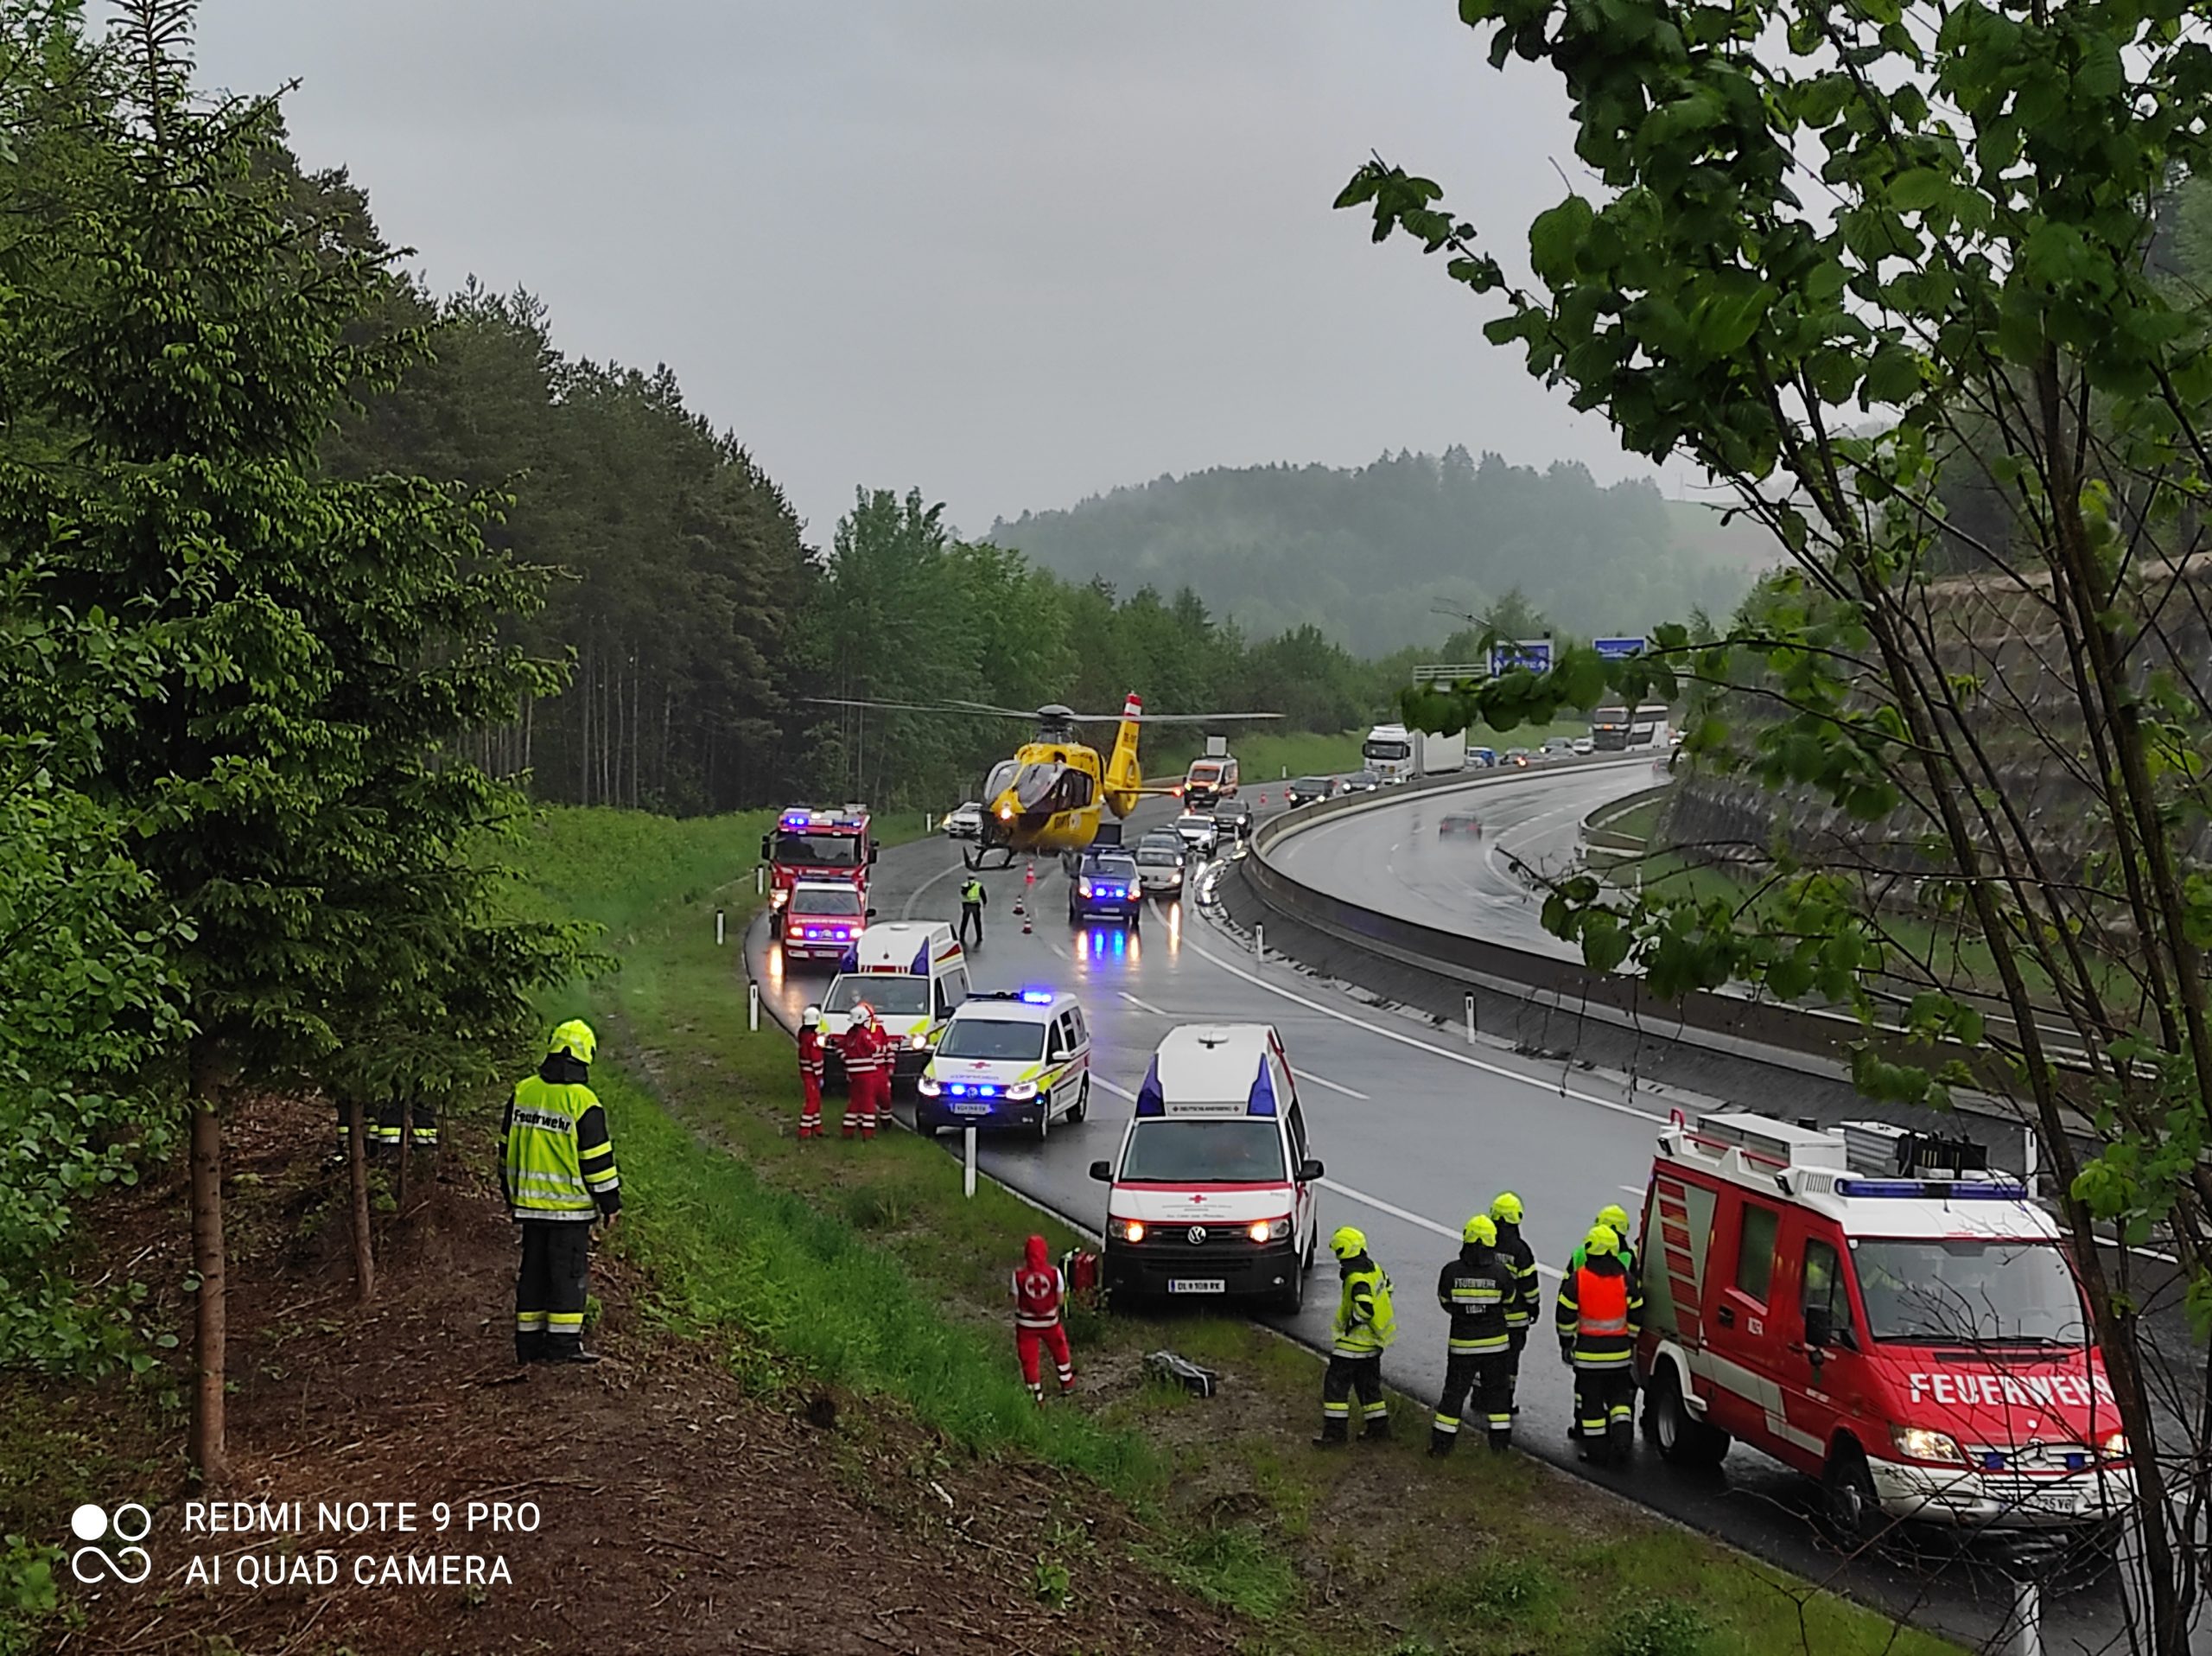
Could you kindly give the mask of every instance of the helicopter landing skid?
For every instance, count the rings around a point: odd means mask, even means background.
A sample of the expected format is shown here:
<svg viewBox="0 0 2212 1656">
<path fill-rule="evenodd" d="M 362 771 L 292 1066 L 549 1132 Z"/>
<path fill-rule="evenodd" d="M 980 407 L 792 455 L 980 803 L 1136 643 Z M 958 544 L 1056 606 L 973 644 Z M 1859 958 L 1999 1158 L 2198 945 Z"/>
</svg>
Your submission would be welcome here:
<svg viewBox="0 0 2212 1656">
<path fill-rule="evenodd" d="M 979 844 L 963 849 L 963 863 L 969 871 L 1001 870 L 1012 869 L 1015 855 L 1014 848 L 1008 844 Z M 987 864 L 983 859 L 993 853 L 1000 854 L 1003 860 L 995 864 Z"/>
</svg>

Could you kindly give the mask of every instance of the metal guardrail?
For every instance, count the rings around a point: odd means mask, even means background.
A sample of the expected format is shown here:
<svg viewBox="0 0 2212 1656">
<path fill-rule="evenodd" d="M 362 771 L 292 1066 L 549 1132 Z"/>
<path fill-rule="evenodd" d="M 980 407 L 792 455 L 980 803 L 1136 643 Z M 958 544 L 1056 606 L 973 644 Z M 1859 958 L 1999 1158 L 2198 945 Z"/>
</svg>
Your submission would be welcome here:
<svg viewBox="0 0 2212 1656">
<path fill-rule="evenodd" d="M 1678 1001 L 1657 997 L 1634 974 L 1596 971 L 1578 962 L 1540 954 L 1363 907 L 1309 886 L 1282 871 L 1268 854 L 1284 840 L 1337 816 L 1389 806 L 1413 793 L 1497 787 L 1527 779 L 1529 773 L 1516 770 L 1448 776 L 1310 805 L 1273 818 L 1255 832 L 1243 865 L 1244 879 L 1262 904 L 1281 915 L 1391 961 L 1618 1024 L 1669 1029 L 1671 1037 L 1743 1056 L 1769 1055 L 1794 1067 L 1848 1078 L 1853 1047 L 1871 1037 L 1865 1026 L 1848 1014 L 1776 1003 L 1742 992 L 1694 991 Z M 1878 1054 L 1893 1062 L 1928 1065 L 1936 1058 L 1959 1057 L 1993 1096 L 1988 1111 L 2017 1120 L 2017 1110 L 1996 1104 L 2012 1083 L 2001 1059 L 1987 1051 L 1948 1045 L 1937 1054 L 1908 1041 L 1901 1029 L 1878 1028 L 1871 1035 Z M 1633 760 L 1574 761 L 1576 769 L 1652 761 L 1643 755 Z"/>
</svg>

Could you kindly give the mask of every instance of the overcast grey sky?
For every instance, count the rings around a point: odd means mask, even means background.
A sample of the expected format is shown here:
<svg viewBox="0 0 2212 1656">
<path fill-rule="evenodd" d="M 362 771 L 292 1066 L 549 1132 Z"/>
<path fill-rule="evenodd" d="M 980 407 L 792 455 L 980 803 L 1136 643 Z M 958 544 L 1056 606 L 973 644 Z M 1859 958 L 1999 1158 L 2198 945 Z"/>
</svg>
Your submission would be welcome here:
<svg viewBox="0 0 2212 1656">
<path fill-rule="evenodd" d="M 1441 180 L 1453 207 L 1519 252 L 1527 224 L 1576 175 L 1562 98 L 1529 70 L 1491 71 L 1451 0 L 1128 0 L 1082 6 L 1026 0 L 205 0 L 198 41 L 203 80 L 245 91 L 300 80 L 286 106 L 296 146 L 309 166 L 346 165 L 369 191 L 380 226 L 442 291 L 474 274 L 496 289 L 525 285 L 550 303 L 557 344 L 570 353 L 675 367 L 694 407 L 740 434 L 825 543 L 856 485 L 920 487 L 965 529 L 1167 472 L 1281 460 L 1360 464 L 1386 448 L 1494 449 L 1524 464 L 1579 457 L 1606 481 L 1647 470 L 1479 336 L 1484 309 L 1407 243 L 1373 248 L 1358 218 L 1329 209 L 1333 194 L 1370 149 Z"/>
</svg>

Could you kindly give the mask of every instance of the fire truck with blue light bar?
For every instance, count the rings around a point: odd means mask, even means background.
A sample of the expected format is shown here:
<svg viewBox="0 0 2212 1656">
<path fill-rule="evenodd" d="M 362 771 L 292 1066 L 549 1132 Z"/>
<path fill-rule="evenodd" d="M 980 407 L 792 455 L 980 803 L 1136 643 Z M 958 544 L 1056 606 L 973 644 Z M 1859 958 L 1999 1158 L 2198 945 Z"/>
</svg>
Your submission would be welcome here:
<svg viewBox="0 0 2212 1656">
<path fill-rule="evenodd" d="M 798 882 L 840 882 L 857 887 L 865 899 L 871 868 L 879 853 L 871 834 L 870 816 L 865 805 L 848 804 L 834 810 L 795 806 L 780 812 L 774 828 L 761 839 L 760 855 L 768 869 L 771 937 L 784 937 L 787 910 Z"/>
<path fill-rule="evenodd" d="M 1691 1127 L 1678 1115 L 1660 1137 L 1644 1209 L 1639 1256 L 1645 1313 L 1636 1361 L 1645 1394 L 1644 1430 L 1668 1462 L 1713 1465 L 1737 1438 L 1821 1481 L 1832 1526 L 1858 1542 L 1904 1522 L 1993 1532 L 2015 1542 L 2071 1529 L 2113 1534 L 2133 1495 L 2128 1449 L 2076 1276 L 2055 1221 L 2018 1179 L 1990 1169 L 1981 1146 L 1863 1122 L 1823 1131 L 1746 1113 L 1709 1114 Z"/>
<path fill-rule="evenodd" d="M 1135 1296 L 1257 1298 L 1286 1313 L 1299 1310 L 1316 1249 L 1320 1162 L 1313 1158 L 1294 1079 L 1278 1033 L 1270 1024 L 1180 1025 L 1162 1039 L 1141 1083 L 1117 1158 L 1091 1163 L 1090 1176 L 1109 1186 L 1103 1271 L 1109 1293 Z"/>
</svg>

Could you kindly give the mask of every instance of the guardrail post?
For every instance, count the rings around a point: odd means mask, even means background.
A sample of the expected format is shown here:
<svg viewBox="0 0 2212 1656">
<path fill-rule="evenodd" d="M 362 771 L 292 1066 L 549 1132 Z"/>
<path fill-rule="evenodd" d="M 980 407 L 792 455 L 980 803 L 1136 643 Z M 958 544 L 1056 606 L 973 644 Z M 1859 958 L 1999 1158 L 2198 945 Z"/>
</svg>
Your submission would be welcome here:
<svg viewBox="0 0 2212 1656">
<path fill-rule="evenodd" d="M 1254 951 L 1255 961 L 1265 960 L 1264 927 L 1263 924 L 1255 924 Z"/>
<path fill-rule="evenodd" d="M 976 1193 L 977 1174 L 977 1129 L 972 1124 L 963 1130 L 964 1150 L 963 1195 L 971 1200 Z"/>
<path fill-rule="evenodd" d="M 2023 1181 L 2031 1194 L 2034 1193 L 2037 1171 L 2038 1143 L 2035 1131 L 2031 1126 L 2024 1126 Z"/>
<path fill-rule="evenodd" d="M 2006 1656 L 2043 1656 L 2039 1587 L 2034 1578 L 2024 1576 L 2013 1580 L 2012 1609 L 2004 1650 Z"/>
<path fill-rule="evenodd" d="M 934 822 L 931 813 L 925 812 L 924 826 L 925 832 L 934 831 Z"/>
<path fill-rule="evenodd" d="M 759 984 L 755 982 L 748 984 L 748 1014 L 749 1029 L 756 1033 L 760 1029 L 760 998 Z"/>
<path fill-rule="evenodd" d="M 715 942 L 717 946 L 723 946 L 726 939 L 726 929 L 725 911 L 718 906 L 715 916 Z"/>
<path fill-rule="evenodd" d="M 1478 1011 L 1476 997 L 1470 991 L 1464 996 L 1467 1040 L 1471 1045 L 1477 1043 L 1478 1029 Z"/>
<path fill-rule="evenodd" d="M 756 895 L 765 895 L 766 869 L 765 865 L 758 865 L 756 869 Z"/>
</svg>

